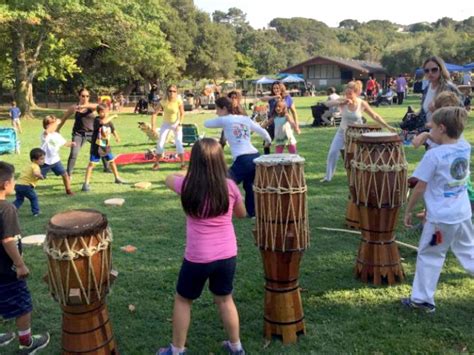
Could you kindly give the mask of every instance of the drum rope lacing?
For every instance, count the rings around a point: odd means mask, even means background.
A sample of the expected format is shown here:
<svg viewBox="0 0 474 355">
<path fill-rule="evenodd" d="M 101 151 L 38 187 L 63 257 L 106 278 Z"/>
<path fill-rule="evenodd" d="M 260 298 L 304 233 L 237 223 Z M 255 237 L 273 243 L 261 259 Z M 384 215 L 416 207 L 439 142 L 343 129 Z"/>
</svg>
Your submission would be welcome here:
<svg viewBox="0 0 474 355">
<path fill-rule="evenodd" d="M 307 212 L 307 200 L 305 196 L 307 189 L 302 164 L 297 163 L 292 165 L 286 161 L 270 163 L 260 161 L 257 165 L 257 171 L 253 188 L 255 194 L 261 196 L 256 198 L 255 203 L 256 210 L 259 215 L 256 222 L 257 234 L 257 244 L 265 250 L 276 250 L 277 244 L 281 245 L 281 250 L 284 251 L 291 249 L 304 250 L 309 244 L 309 240 Z M 283 206 L 282 196 L 287 195 L 295 196 L 299 194 L 302 197 L 290 198 L 288 206 Z M 288 239 L 290 235 L 289 231 L 290 225 L 294 226 L 294 239 L 289 243 L 296 243 L 296 245 L 287 245 Z M 287 211 L 286 216 L 282 215 L 285 208 Z M 280 237 L 279 243 L 277 239 L 278 234 Z M 277 220 L 282 223 L 273 223 Z"/>
<path fill-rule="evenodd" d="M 356 148 L 354 158 L 351 162 L 352 171 L 350 184 L 355 187 L 357 204 L 368 206 L 371 193 L 375 193 L 376 197 L 377 207 L 381 208 L 383 204 L 387 204 L 384 198 L 388 198 L 388 204 L 391 208 L 401 205 L 406 201 L 407 182 L 406 175 L 408 166 L 402 146 L 391 144 L 371 144 L 359 143 Z M 381 185 L 374 173 L 383 173 Z M 364 172 L 371 173 L 366 182 L 367 177 Z M 396 173 L 394 180 L 389 174 Z M 388 152 L 388 160 L 385 159 Z M 362 197 L 366 201 L 361 201 Z"/>
<path fill-rule="evenodd" d="M 46 240 L 43 248 L 46 253 L 51 257 L 48 261 L 48 271 L 49 273 L 48 282 L 51 292 L 54 296 L 59 298 L 59 302 L 64 305 L 68 305 L 69 293 L 68 295 L 72 268 L 73 276 L 78 284 L 82 296 L 86 304 L 90 304 L 92 295 L 91 290 L 95 292 L 98 299 L 101 300 L 104 288 L 107 289 L 110 285 L 110 278 L 108 272 L 111 266 L 111 252 L 109 247 L 113 237 L 111 229 L 108 227 L 100 233 L 94 236 L 100 241 L 95 247 L 90 244 L 96 239 L 89 235 L 89 245 L 84 241 L 84 237 L 74 237 L 71 245 L 69 245 L 68 238 L 59 239 L 58 246 L 51 238 L 52 247 L 48 247 L 48 237 Z M 77 266 L 74 260 L 80 257 L 87 257 L 87 285 L 84 284 Z M 95 274 L 92 257 L 98 253 L 104 251 L 100 266 L 100 281 Z M 73 249 L 77 243 L 81 243 L 82 249 L 78 250 Z M 63 268 L 61 262 L 67 262 L 65 274 L 63 274 Z M 66 246 L 66 251 L 61 253 L 58 249 L 61 246 Z M 66 289 L 64 286 L 63 281 L 65 281 Z M 58 275 L 58 280 L 54 277 Z"/>
</svg>

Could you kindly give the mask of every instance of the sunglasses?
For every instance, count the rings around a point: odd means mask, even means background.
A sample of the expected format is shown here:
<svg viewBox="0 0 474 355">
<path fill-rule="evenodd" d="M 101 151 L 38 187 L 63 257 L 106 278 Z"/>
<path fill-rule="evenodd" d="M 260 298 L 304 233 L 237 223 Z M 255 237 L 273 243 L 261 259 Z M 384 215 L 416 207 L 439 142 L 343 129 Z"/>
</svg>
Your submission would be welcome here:
<svg viewBox="0 0 474 355">
<path fill-rule="evenodd" d="M 435 67 L 431 68 L 426 68 L 424 69 L 424 73 L 427 74 L 431 71 L 431 73 L 437 73 L 439 71 L 439 67 Z"/>
<path fill-rule="evenodd" d="M 88 95 L 81 95 L 82 98 L 87 98 L 91 96 Z"/>
<path fill-rule="evenodd" d="M 178 91 L 174 90 L 170 90 L 167 92 L 171 93 L 175 93 Z"/>
</svg>

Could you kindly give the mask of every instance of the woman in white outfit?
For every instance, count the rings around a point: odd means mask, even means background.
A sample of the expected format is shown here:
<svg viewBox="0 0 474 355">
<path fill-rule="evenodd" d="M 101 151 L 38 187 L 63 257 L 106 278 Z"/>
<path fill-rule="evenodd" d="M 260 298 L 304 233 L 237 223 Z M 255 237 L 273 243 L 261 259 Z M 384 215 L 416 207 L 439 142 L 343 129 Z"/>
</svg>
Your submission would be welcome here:
<svg viewBox="0 0 474 355">
<path fill-rule="evenodd" d="M 335 172 L 338 158 L 340 154 L 340 150 L 344 149 L 345 141 L 345 132 L 349 124 L 359 123 L 358 124 L 364 123 L 362 114 L 365 112 L 374 120 L 392 132 L 396 132 L 395 128 L 386 123 L 382 117 L 372 110 L 367 102 L 360 99 L 359 96 L 362 91 L 362 81 L 352 81 L 347 84 L 344 97 L 333 101 L 326 102 L 325 105 L 329 107 L 340 106 L 341 116 L 341 123 L 332 142 L 327 158 L 326 176 L 320 182 L 326 182 L 331 181 Z"/>
</svg>

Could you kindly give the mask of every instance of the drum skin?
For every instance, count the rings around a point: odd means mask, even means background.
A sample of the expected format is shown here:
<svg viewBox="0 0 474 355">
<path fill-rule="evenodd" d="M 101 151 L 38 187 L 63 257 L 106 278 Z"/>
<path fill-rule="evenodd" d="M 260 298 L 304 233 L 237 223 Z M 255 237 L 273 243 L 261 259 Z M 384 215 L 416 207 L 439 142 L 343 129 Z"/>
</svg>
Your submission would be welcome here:
<svg viewBox="0 0 474 355">
<path fill-rule="evenodd" d="M 303 159 L 296 155 L 282 154 L 275 154 L 261 157 L 256 159 L 256 176 L 254 182 L 254 187 L 256 206 L 256 230 L 254 231 L 256 243 L 260 250 L 264 267 L 265 283 L 264 312 L 264 336 L 270 340 L 274 335 L 281 336 L 283 344 L 296 343 L 298 334 L 305 334 L 304 314 L 298 280 L 300 264 L 303 252 L 309 246 L 309 234 L 307 210 L 306 184 L 304 174 Z"/>
<path fill-rule="evenodd" d="M 395 241 L 394 231 L 400 206 L 406 202 L 407 182 L 407 165 L 401 141 L 397 134 L 379 133 L 365 133 L 357 141 L 357 147 L 354 158 L 351 162 L 351 190 L 354 202 L 358 205 L 359 213 L 359 223 L 362 236 L 354 271 L 356 277 L 367 283 L 392 285 L 404 280 L 404 274 L 397 245 Z"/>
</svg>

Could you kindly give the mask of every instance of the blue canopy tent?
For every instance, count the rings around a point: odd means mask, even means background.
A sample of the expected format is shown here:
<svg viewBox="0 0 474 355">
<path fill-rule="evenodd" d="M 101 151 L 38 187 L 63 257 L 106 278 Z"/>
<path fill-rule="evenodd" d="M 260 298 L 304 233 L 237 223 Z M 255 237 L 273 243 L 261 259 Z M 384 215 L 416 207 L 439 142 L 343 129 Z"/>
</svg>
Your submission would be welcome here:
<svg viewBox="0 0 474 355">
<path fill-rule="evenodd" d="M 268 78 L 264 76 L 263 77 L 259 79 L 254 82 L 255 84 L 255 93 L 257 93 L 258 89 L 257 89 L 259 84 L 262 92 L 263 92 L 262 84 L 263 85 L 267 85 L 272 84 L 277 80 L 269 78 Z"/>
<path fill-rule="evenodd" d="M 474 62 L 466 64 L 463 66 L 465 71 L 472 70 L 474 70 Z"/>
<path fill-rule="evenodd" d="M 281 82 L 286 83 L 304 83 L 305 81 L 304 79 L 298 76 L 294 75 L 288 75 L 288 76 L 284 78 Z"/>
<path fill-rule="evenodd" d="M 446 67 L 449 72 L 461 72 L 469 70 L 465 68 L 465 66 L 458 65 L 449 63 L 445 63 Z M 417 68 L 415 74 L 417 76 L 422 76 L 424 75 L 424 71 L 423 68 Z"/>
</svg>

